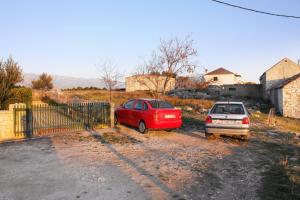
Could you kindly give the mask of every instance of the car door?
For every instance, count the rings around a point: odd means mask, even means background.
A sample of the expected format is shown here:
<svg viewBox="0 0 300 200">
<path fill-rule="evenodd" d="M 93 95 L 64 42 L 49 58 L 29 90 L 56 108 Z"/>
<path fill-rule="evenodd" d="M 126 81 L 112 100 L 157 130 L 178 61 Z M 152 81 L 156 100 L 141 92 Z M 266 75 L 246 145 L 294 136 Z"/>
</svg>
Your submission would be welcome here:
<svg viewBox="0 0 300 200">
<path fill-rule="evenodd" d="M 144 102 L 141 100 L 137 100 L 134 105 L 133 107 L 132 114 L 132 122 L 131 122 L 132 124 L 130 125 L 135 126 L 137 127 L 139 122 L 142 118 L 142 115 L 144 111 L 143 106 Z"/>
<path fill-rule="evenodd" d="M 135 100 L 130 100 L 124 104 L 122 109 L 119 112 L 119 122 L 122 123 L 130 125 L 132 120 L 131 117 L 132 119 L 132 109 L 135 102 Z"/>
</svg>

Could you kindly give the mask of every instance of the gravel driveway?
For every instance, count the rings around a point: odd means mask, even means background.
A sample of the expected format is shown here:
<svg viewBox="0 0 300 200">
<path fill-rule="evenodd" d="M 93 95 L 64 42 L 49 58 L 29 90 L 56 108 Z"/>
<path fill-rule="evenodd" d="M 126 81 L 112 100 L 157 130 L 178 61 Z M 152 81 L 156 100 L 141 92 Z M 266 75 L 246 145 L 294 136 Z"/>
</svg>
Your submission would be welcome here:
<svg viewBox="0 0 300 200">
<path fill-rule="evenodd" d="M 202 132 L 192 129 L 173 132 L 158 131 L 143 135 L 127 127 L 121 126 L 115 130 L 106 130 L 56 135 L 56 136 L 12 143 L 0 144 L 0 199 L 32 199 L 158 199 L 300 199 L 300 185 L 298 180 L 300 173 L 300 153 L 299 140 L 284 133 L 253 133 L 249 143 L 229 138 L 221 138 L 217 140 L 207 140 Z"/>
</svg>

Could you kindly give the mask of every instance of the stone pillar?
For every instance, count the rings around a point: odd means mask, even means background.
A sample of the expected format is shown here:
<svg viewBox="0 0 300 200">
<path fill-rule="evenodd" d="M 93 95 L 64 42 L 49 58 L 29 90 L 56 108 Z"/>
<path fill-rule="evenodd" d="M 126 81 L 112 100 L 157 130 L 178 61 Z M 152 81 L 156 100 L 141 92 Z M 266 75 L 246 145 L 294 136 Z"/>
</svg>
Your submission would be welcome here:
<svg viewBox="0 0 300 200">
<path fill-rule="evenodd" d="M 27 107 L 26 106 L 25 104 L 10 104 L 9 106 L 9 110 L 1 110 L 0 113 L 0 141 L 7 140 L 15 139 L 19 138 L 23 138 L 25 136 L 21 135 L 17 136 L 14 132 L 14 108 L 17 106 Z"/>
<path fill-rule="evenodd" d="M 0 141 L 3 140 L 9 139 L 13 137 L 13 112 L 9 110 L 2 110 L 4 111 L 0 111 Z"/>
<path fill-rule="evenodd" d="M 114 120 L 115 114 L 114 116 L 115 107 L 114 103 L 110 103 L 110 123 L 111 121 L 110 126 L 112 129 L 115 125 L 114 121 L 115 119 Z"/>
</svg>

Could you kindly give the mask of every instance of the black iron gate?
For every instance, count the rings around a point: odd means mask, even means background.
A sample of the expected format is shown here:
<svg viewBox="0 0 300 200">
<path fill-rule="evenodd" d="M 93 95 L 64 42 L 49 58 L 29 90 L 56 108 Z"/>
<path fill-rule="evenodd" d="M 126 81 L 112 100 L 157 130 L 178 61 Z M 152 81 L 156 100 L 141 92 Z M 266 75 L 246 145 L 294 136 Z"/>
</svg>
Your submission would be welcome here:
<svg viewBox="0 0 300 200">
<path fill-rule="evenodd" d="M 25 136 L 40 135 L 50 133 L 67 132 L 85 130 L 85 129 L 100 128 L 110 126 L 110 120 L 111 107 L 109 103 L 105 102 L 99 102 L 95 103 L 64 104 L 52 105 L 45 104 L 37 105 L 32 105 L 29 109 L 24 106 L 16 106 L 14 109 L 14 131 L 16 136 L 27 135 Z"/>
</svg>

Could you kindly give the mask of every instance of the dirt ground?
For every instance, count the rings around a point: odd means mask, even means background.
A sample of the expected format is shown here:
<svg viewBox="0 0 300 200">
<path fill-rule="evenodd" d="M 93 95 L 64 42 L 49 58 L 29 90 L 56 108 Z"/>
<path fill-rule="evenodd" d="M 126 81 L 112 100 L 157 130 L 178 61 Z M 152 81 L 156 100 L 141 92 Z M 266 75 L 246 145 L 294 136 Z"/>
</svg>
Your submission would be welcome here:
<svg viewBox="0 0 300 200">
<path fill-rule="evenodd" d="M 169 132 L 165 131 L 152 132 L 143 135 L 128 127 L 120 126 L 115 130 L 110 129 L 68 134 L 64 134 L 19 142 L 0 144 L 0 200 L 29 199 L 33 200 L 44 199 L 178 199 L 300 199 L 300 139 L 292 134 L 257 129 L 252 133 L 249 141 L 243 141 L 236 139 L 223 137 L 217 140 L 207 140 L 201 128 L 201 123 L 196 120 L 186 123 L 181 130 Z"/>
</svg>

